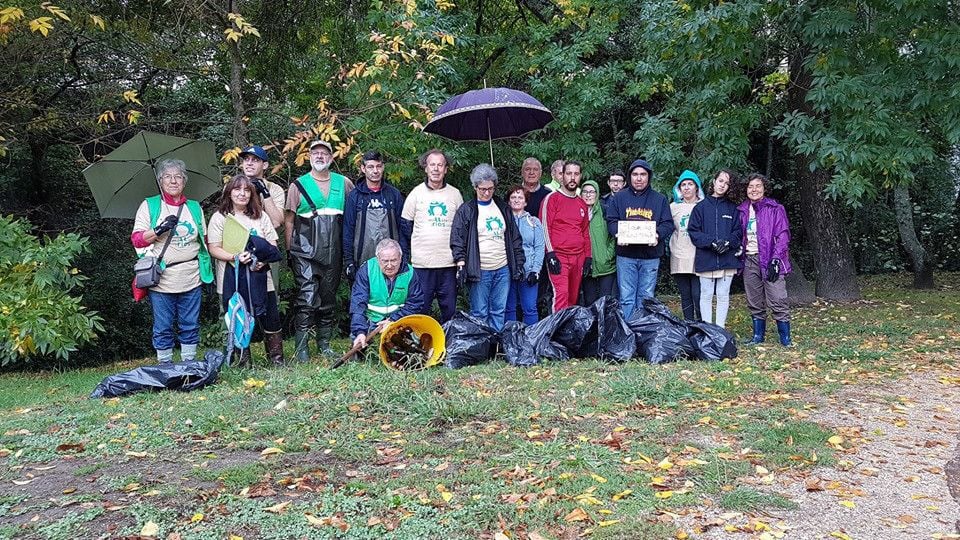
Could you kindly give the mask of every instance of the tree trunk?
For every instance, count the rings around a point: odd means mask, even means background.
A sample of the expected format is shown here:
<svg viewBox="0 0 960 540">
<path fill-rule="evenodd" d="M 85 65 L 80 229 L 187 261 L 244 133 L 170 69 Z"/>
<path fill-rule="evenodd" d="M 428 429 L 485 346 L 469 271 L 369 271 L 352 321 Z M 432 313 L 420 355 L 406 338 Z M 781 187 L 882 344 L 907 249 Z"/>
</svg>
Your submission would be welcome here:
<svg viewBox="0 0 960 540">
<path fill-rule="evenodd" d="M 231 70 L 230 85 L 230 90 L 233 112 L 233 140 L 235 145 L 242 148 L 249 144 L 249 131 L 245 120 L 246 114 L 246 107 L 244 102 L 242 85 L 243 77 L 243 65 L 238 43 L 236 42 L 230 42 L 228 46 L 230 57 L 230 66 Z"/>
<path fill-rule="evenodd" d="M 924 289 L 934 289 L 934 265 L 928 252 L 922 245 L 917 236 L 912 213 L 913 207 L 908 186 L 899 183 L 893 190 L 896 218 L 901 241 L 903 246 L 911 260 L 914 276 L 913 288 Z"/>
<path fill-rule="evenodd" d="M 840 206 L 826 197 L 824 191 L 830 180 L 830 171 L 818 168 L 811 171 L 812 157 L 797 153 L 795 157 L 795 169 L 798 173 L 799 196 L 804 230 L 812 252 L 816 273 L 816 296 L 831 300 L 849 301 L 861 298 L 855 270 L 853 256 Z M 804 51 L 800 49 L 791 54 L 790 67 L 791 83 L 788 93 L 788 99 L 791 107 L 813 117 L 819 116 L 805 97 L 813 84 L 812 75 L 806 68 Z"/>
<path fill-rule="evenodd" d="M 786 281 L 788 300 L 789 305 L 793 307 L 812 304 L 816 299 L 815 295 L 814 284 L 805 277 L 800 269 L 793 256 L 790 256 L 790 263 L 793 271 L 785 277 Z"/>
</svg>

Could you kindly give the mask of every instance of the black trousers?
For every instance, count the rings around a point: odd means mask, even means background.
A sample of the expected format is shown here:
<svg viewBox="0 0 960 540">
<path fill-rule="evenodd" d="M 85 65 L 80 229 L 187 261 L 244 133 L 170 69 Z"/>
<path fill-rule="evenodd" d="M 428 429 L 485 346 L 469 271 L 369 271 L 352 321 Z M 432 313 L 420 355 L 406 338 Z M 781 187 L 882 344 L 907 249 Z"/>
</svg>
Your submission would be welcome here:
<svg viewBox="0 0 960 540">
<path fill-rule="evenodd" d="M 680 293 L 683 315 L 686 320 L 701 320 L 699 309 L 700 297 L 700 288 L 699 277 L 695 274 L 672 274 Z"/>
<path fill-rule="evenodd" d="M 613 273 L 597 277 L 589 276 L 584 278 L 581 285 L 581 305 L 588 306 L 592 304 L 602 296 L 611 296 L 615 297 L 616 273 Z"/>
</svg>

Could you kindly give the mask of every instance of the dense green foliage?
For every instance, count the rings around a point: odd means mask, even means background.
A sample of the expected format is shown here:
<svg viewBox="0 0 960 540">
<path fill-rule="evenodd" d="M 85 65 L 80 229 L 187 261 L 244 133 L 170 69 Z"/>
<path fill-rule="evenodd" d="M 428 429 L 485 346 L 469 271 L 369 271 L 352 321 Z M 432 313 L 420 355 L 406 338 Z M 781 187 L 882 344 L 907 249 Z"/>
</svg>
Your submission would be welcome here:
<svg viewBox="0 0 960 540">
<path fill-rule="evenodd" d="M 485 86 L 509 86 L 530 92 L 554 112 L 555 120 L 542 132 L 519 141 L 494 142 L 494 160 L 505 184 L 519 179 L 519 163 L 530 154 L 547 165 L 560 157 L 584 160 L 586 177 L 596 179 L 642 155 L 654 163 L 654 186 L 664 191 L 686 167 L 708 179 L 720 167 L 763 172 L 773 177 L 773 196 L 787 205 L 793 226 L 793 253 L 805 275 L 817 281 L 817 294 L 829 299 L 858 297 L 855 280 L 832 280 L 835 275 L 918 267 L 904 233 L 912 228 L 935 268 L 960 268 L 958 169 L 960 154 L 960 9 L 954 1 L 906 0 L 799 2 L 790 0 L 729 2 L 666 0 L 637 3 L 624 0 L 361 0 L 344 3 L 324 0 L 277 5 L 243 0 L 92 2 L 66 0 L 56 4 L 9 0 L 0 5 L 0 58 L 8 75 L 0 81 L 0 152 L 6 160 L 0 174 L 0 211 L 29 219 L 39 232 L 78 231 L 90 236 L 93 252 L 78 264 L 99 286 L 84 290 L 84 304 L 103 313 L 110 338 L 85 355 L 95 359 L 146 349 L 145 309 L 126 301 L 129 277 L 128 222 L 101 222 L 78 171 L 142 129 L 213 140 L 223 155 L 223 174 L 234 172 L 237 147 L 252 142 L 269 145 L 277 181 L 284 185 L 304 170 L 305 142 L 320 135 L 334 142 L 338 170 L 356 178 L 359 153 L 375 147 L 388 156 L 387 177 L 406 192 L 422 178 L 414 158 L 429 147 L 441 146 L 454 157 L 449 180 L 463 189 L 471 166 L 490 159 L 486 144 L 448 142 L 420 132 L 436 108 L 452 95 Z M 915 223 L 898 229 L 892 191 L 906 185 Z"/>
<path fill-rule="evenodd" d="M 30 234 L 30 225 L 24 221 L 0 215 L 0 316 L 0 365 L 25 362 L 36 356 L 55 356 L 63 360 L 80 346 L 93 340 L 95 331 L 103 330 L 100 316 L 82 306 L 79 297 L 71 294 L 85 279 L 72 264 L 78 254 L 89 249 L 87 240 L 74 233 L 62 234 L 52 239 L 47 238 L 42 242 Z"/>
</svg>

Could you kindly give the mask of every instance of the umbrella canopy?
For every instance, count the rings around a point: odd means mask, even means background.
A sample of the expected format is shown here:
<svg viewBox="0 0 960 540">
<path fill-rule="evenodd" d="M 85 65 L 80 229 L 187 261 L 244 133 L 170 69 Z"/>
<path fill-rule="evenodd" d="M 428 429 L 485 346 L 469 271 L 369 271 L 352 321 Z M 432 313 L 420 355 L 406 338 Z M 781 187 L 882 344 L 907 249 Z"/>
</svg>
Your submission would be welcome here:
<svg viewBox="0 0 960 540">
<path fill-rule="evenodd" d="M 132 218 L 145 198 L 160 193 L 154 168 L 163 159 L 178 159 L 186 162 L 188 179 L 184 191 L 186 198 L 201 200 L 221 190 L 223 185 L 217 163 L 214 144 L 209 141 L 187 139 L 143 131 L 97 162 L 87 167 L 83 173 L 95 199 L 102 218 Z"/>
<path fill-rule="evenodd" d="M 536 99 L 522 91 L 506 88 L 487 88 L 479 90 L 473 90 L 451 98 L 438 109 L 434 117 L 423 128 L 424 132 L 436 134 L 457 141 L 478 141 L 485 140 L 490 142 L 492 163 L 492 140 L 519 137 L 531 132 L 542 129 L 553 119 L 552 113 Z"/>
</svg>

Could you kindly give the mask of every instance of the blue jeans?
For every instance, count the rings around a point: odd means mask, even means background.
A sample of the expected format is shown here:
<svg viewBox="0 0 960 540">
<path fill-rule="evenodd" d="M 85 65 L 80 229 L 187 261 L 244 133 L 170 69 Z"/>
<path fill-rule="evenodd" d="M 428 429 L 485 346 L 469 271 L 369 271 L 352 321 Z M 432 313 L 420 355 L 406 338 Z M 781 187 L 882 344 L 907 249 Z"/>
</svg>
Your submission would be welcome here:
<svg viewBox="0 0 960 540">
<path fill-rule="evenodd" d="M 181 293 L 163 293 L 150 290 L 149 294 L 153 313 L 153 329 L 152 338 L 154 350 L 165 350 L 174 348 L 175 344 L 174 323 L 178 326 L 179 341 L 180 345 L 194 345 L 199 343 L 199 317 L 201 297 L 201 288 L 199 286 L 191 290 Z"/>
<path fill-rule="evenodd" d="M 505 312 L 510 281 L 509 267 L 505 266 L 497 270 L 487 271 L 481 270 L 480 281 L 472 284 L 470 288 L 469 298 L 471 315 L 483 320 L 498 332 L 502 330 L 505 322 Z"/>
<path fill-rule="evenodd" d="M 525 324 L 530 325 L 538 322 L 537 302 L 539 283 L 528 284 L 525 280 L 511 280 L 508 294 L 505 315 L 506 313 L 506 320 L 519 320 L 517 317 L 517 307 L 518 299 L 521 306 L 523 319 L 522 320 Z"/>
<path fill-rule="evenodd" d="M 626 320 L 630 320 L 637 306 L 642 306 L 643 298 L 653 298 L 659 269 L 660 259 L 638 259 L 616 256 L 618 284 L 620 291 L 620 301 L 623 314 Z"/>
</svg>

